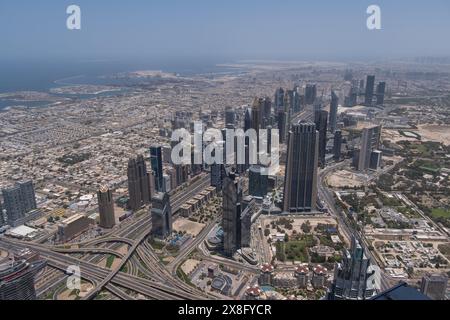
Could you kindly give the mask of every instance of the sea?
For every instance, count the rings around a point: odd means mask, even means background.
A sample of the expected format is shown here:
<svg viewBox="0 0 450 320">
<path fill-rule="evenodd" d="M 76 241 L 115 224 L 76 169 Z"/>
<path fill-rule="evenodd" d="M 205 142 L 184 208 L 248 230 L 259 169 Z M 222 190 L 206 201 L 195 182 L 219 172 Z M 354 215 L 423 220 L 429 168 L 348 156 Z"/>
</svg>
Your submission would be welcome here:
<svg viewBox="0 0 450 320">
<path fill-rule="evenodd" d="M 243 71 L 239 69 L 231 67 L 218 66 L 231 61 L 219 61 L 199 60 L 160 62 L 162 61 L 131 61 L 105 60 L 53 61 L 18 61 L 0 61 L 0 94 L 10 93 L 22 91 L 33 91 L 49 93 L 51 89 L 65 86 L 82 85 L 97 85 L 128 86 L 134 83 L 128 79 L 114 78 L 115 74 L 144 70 L 154 70 L 186 76 L 191 76 L 201 74 L 237 74 Z M 37 107 L 46 106 L 52 102 L 46 101 L 18 101 L 7 97 L 3 98 L 0 95 L 0 110 L 14 106 Z M 86 99 L 98 96 L 108 96 L 122 94 L 125 90 L 103 92 L 95 94 L 61 94 L 57 95 L 73 98 Z"/>
</svg>

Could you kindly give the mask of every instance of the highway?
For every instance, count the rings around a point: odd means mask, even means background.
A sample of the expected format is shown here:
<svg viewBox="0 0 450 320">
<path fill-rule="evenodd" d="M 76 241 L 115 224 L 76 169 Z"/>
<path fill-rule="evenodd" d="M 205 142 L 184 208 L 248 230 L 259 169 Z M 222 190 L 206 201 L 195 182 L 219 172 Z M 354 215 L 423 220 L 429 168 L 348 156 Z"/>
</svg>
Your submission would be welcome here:
<svg viewBox="0 0 450 320">
<path fill-rule="evenodd" d="M 210 223 L 207 227 L 205 227 L 197 237 L 180 251 L 177 256 L 167 267 L 171 271 L 172 275 L 176 276 L 176 271 L 179 266 L 189 255 L 191 253 L 204 241 L 210 232 L 215 226 L 219 222 L 219 217 L 218 217 Z"/>
<path fill-rule="evenodd" d="M 18 249 L 27 247 L 39 253 L 41 257 L 47 260 L 49 266 L 65 272 L 69 266 L 74 265 L 80 266 L 83 279 L 94 284 L 95 288 L 84 299 L 94 299 L 103 287 L 121 299 L 133 299 L 119 287 L 133 291 L 152 299 L 185 299 L 190 300 L 215 298 L 199 290 L 184 283 L 165 268 L 154 253 L 146 240 L 150 231 L 151 223 L 150 214 L 145 214 L 139 217 L 133 217 L 101 238 L 81 243 L 71 243 L 69 249 L 67 246 L 57 247 L 13 240 L 4 238 L 0 240 L 0 247 Z M 111 270 L 99 266 L 98 262 L 105 258 L 105 254 L 113 255 L 121 259 L 121 263 Z M 125 244 L 129 246 L 125 256 L 114 251 Z M 119 271 L 126 265 L 130 266 L 129 270 L 133 275 Z M 136 276 L 140 271 L 146 278 Z M 98 245 L 107 245 L 107 247 L 95 247 Z M 201 181 L 196 187 L 198 188 L 202 185 Z M 193 250 L 188 250 L 188 254 Z M 196 243 L 191 244 L 195 247 Z"/>
<path fill-rule="evenodd" d="M 160 282 L 137 277 L 121 272 L 114 273 L 113 277 L 110 270 L 102 268 L 97 265 L 75 258 L 63 254 L 57 253 L 40 245 L 11 240 L 1 239 L 0 246 L 4 249 L 19 249 L 26 246 L 40 254 L 41 257 L 47 260 L 48 265 L 65 272 L 69 266 L 76 265 L 80 267 L 82 278 L 95 284 L 102 284 L 107 278 L 109 283 L 105 284 L 105 288 L 117 295 L 121 298 L 128 299 L 115 288 L 111 284 L 117 285 L 123 288 L 131 290 L 153 299 L 162 299 L 166 300 L 181 299 L 185 299 L 189 300 L 198 299 L 198 295 L 191 294 Z"/>
</svg>

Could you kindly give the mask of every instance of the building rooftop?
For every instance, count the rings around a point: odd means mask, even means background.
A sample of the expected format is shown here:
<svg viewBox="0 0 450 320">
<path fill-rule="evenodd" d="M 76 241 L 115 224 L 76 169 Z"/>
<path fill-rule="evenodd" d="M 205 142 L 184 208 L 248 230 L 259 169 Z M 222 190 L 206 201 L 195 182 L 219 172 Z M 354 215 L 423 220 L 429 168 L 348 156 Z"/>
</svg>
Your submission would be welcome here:
<svg viewBox="0 0 450 320">
<path fill-rule="evenodd" d="M 429 298 L 416 289 L 410 286 L 406 283 L 402 282 L 396 286 L 386 291 L 381 293 L 370 299 L 371 300 L 431 300 Z"/>
<path fill-rule="evenodd" d="M 246 295 L 249 296 L 256 297 L 260 296 L 263 292 L 263 291 L 259 286 L 256 286 L 252 287 L 248 287 L 246 290 Z"/>
<path fill-rule="evenodd" d="M 302 274 L 303 273 L 308 273 L 309 271 L 309 270 L 308 266 L 302 265 L 298 266 L 296 269 L 296 273 Z"/>
<path fill-rule="evenodd" d="M 272 265 L 268 263 L 264 264 L 261 267 L 261 271 L 264 272 L 273 272 L 274 270 L 274 269 L 273 265 Z"/>
<path fill-rule="evenodd" d="M 328 270 L 324 267 L 320 265 L 317 266 L 313 269 L 314 273 L 319 275 L 324 274 L 326 274 Z"/>
</svg>

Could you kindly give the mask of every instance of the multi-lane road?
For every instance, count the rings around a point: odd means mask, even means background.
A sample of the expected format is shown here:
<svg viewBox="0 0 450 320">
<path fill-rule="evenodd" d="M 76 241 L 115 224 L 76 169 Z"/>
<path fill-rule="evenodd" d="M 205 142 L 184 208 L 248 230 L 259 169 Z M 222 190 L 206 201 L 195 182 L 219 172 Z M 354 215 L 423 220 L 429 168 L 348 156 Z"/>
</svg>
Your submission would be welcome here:
<svg viewBox="0 0 450 320">
<path fill-rule="evenodd" d="M 202 299 L 214 299 L 214 297 L 188 285 L 172 275 L 161 263 L 159 259 L 152 251 L 146 240 L 150 231 L 151 223 L 149 214 L 134 218 L 123 225 L 101 238 L 82 243 L 73 244 L 71 249 L 56 247 L 4 238 L 0 239 L 0 248 L 7 251 L 12 249 L 16 250 L 27 247 L 38 253 L 53 268 L 65 272 L 69 266 L 78 266 L 81 270 L 81 277 L 94 285 L 94 288 L 84 299 L 94 299 L 104 288 L 122 299 L 133 299 L 125 290 L 137 293 L 151 299 L 185 299 L 189 300 Z M 120 259 L 120 263 L 111 270 L 107 268 L 100 267 L 98 262 L 103 259 L 105 254 L 113 255 Z M 140 271 L 145 277 L 141 277 L 120 271 L 126 265 L 132 266 L 133 270 Z M 129 246 L 126 254 L 112 252 L 123 245 Z M 106 244 L 106 247 L 96 246 Z"/>
<path fill-rule="evenodd" d="M 331 214 L 337 219 L 340 230 L 349 244 L 352 237 L 355 237 L 362 240 L 367 249 L 369 247 L 365 240 L 364 236 L 352 227 L 351 227 L 347 217 L 343 211 L 337 209 L 334 197 L 331 191 L 329 190 L 325 180 L 328 175 L 342 168 L 348 167 L 349 163 L 348 161 L 345 161 L 331 165 L 319 172 L 318 189 L 320 199 L 325 202 L 326 206 Z M 380 268 L 380 273 L 379 284 L 381 290 L 388 290 L 396 281 L 392 279 Z M 366 253 L 371 262 L 379 268 L 377 259 L 375 258 L 370 250 L 365 250 Z"/>
</svg>

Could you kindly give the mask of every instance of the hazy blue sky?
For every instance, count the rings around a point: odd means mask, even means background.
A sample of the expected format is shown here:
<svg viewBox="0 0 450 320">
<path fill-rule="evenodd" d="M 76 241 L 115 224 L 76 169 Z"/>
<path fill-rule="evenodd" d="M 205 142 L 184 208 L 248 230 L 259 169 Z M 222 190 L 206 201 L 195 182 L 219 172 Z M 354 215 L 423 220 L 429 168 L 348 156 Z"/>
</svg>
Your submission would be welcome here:
<svg viewBox="0 0 450 320">
<path fill-rule="evenodd" d="M 409 1 L 395 0 L 238 0 L 76 0 L 69 1 L 63 0 L 0 0 L 0 59 L 19 57 L 24 59 L 37 58 L 63 58 L 75 56 L 88 59 L 168 57 L 217 57 L 233 59 L 291 59 L 314 58 L 327 59 L 340 58 L 418 56 L 427 55 L 450 55 L 450 0 Z M 366 10 L 369 4 L 379 4 L 382 10 L 382 31 L 369 31 L 366 27 Z M 80 5 L 82 12 L 82 31 L 70 31 L 66 29 L 66 7 L 71 4 Z"/>
</svg>

